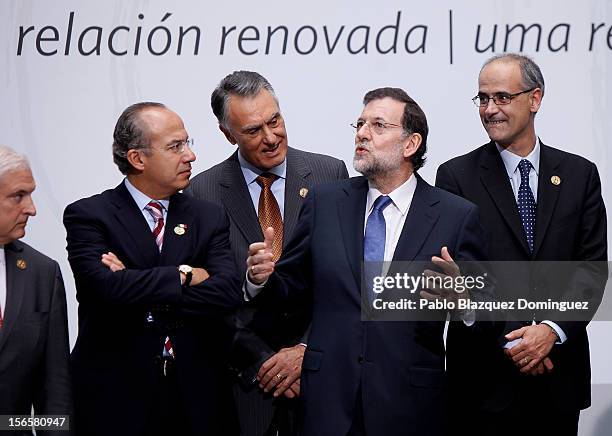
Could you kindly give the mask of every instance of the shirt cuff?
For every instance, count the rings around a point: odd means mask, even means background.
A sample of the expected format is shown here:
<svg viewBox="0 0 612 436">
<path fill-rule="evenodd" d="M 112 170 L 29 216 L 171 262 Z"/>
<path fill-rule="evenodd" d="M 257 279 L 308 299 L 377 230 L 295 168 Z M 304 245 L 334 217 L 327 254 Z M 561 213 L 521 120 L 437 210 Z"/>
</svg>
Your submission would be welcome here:
<svg viewBox="0 0 612 436">
<path fill-rule="evenodd" d="M 545 320 L 540 323 L 545 324 L 552 328 L 558 336 L 558 340 L 555 344 L 563 344 L 567 339 L 567 337 L 563 330 L 553 321 Z"/>
<path fill-rule="evenodd" d="M 249 301 L 257 296 L 261 291 L 264 287 L 267 282 L 267 280 L 260 285 L 253 284 L 249 279 L 248 275 L 248 271 L 244 274 L 246 274 L 246 279 L 243 285 L 243 292 L 245 301 Z"/>
</svg>

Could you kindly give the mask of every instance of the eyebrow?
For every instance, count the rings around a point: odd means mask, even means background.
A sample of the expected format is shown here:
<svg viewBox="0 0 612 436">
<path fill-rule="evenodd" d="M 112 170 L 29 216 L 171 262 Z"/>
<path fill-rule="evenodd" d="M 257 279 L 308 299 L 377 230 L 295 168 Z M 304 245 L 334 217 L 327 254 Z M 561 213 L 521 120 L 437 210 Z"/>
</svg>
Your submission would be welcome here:
<svg viewBox="0 0 612 436">
<path fill-rule="evenodd" d="M 248 125 L 242 128 L 240 132 L 245 132 L 258 130 L 262 127 L 264 123 L 259 123 L 261 124 L 252 125 Z M 281 116 L 280 111 L 276 111 L 267 121 L 266 119 L 265 124 L 269 124 L 272 120 Z"/>
</svg>

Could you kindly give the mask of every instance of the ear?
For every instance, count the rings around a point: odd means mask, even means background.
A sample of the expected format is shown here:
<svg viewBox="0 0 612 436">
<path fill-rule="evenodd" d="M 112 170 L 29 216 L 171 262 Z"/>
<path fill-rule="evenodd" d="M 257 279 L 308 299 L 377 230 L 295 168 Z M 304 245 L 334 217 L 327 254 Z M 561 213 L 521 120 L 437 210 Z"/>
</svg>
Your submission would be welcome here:
<svg viewBox="0 0 612 436">
<path fill-rule="evenodd" d="M 404 145 L 403 156 L 404 158 L 408 158 L 415 154 L 419 149 L 422 142 L 422 138 L 421 134 L 417 133 L 412 133 L 404 140 L 406 141 Z"/>
<path fill-rule="evenodd" d="M 236 145 L 237 143 L 237 141 L 228 129 L 219 124 L 219 129 L 222 131 L 226 138 L 232 145 Z"/>
<path fill-rule="evenodd" d="M 127 153 L 126 157 L 131 166 L 136 170 L 141 172 L 144 171 L 145 163 L 143 157 L 144 153 L 141 148 L 141 150 L 134 149 L 130 149 Z"/>
<path fill-rule="evenodd" d="M 530 110 L 533 114 L 537 113 L 540 107 L 542 100 L 543 94 L 541 89 L 540 88 L 536 88 L 531 94 L 530 99 Z"/>
</svg>

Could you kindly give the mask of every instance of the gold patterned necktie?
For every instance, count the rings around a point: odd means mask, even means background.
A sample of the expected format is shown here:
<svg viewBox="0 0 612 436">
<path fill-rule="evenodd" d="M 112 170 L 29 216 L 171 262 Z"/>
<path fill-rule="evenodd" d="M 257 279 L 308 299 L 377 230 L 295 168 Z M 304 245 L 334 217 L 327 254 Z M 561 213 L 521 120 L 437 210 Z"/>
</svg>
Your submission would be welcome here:
<svg viewBox="0 0 612 436">
<path fill-rule="evenodd" d="M 271 190 L 271 186 L 277 178 L 275 174 L 263 173 L 256 178 L 256 182 L 260 185 L 261 189 L 258 206 L 258 215 L 261 228 L 263 233 L 269 227 L 273 227 L 275 231 L 275 235 L 272 248 L 273 260 L 277 261 L 282 252 L 283 238 L 283 223 L 279 206 Z"/>
</svg>

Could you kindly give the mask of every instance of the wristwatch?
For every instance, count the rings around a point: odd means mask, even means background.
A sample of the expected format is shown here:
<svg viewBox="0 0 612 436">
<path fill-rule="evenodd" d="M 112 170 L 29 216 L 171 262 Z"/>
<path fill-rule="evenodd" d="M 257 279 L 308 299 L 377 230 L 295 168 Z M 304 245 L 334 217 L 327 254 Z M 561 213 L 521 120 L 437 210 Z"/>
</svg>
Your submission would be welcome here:
<svg viewBox="0 0 612 436">
<path fill-rule="evenodd" d="M 179 272 L 185 274 L 185 280 L 183 284 L 183 286 L 189 286 L 191 282 L 193 274 L 193 269 L 191 266 L 187 265 L 180 265 L 178 268 Z"/>
</svg>

